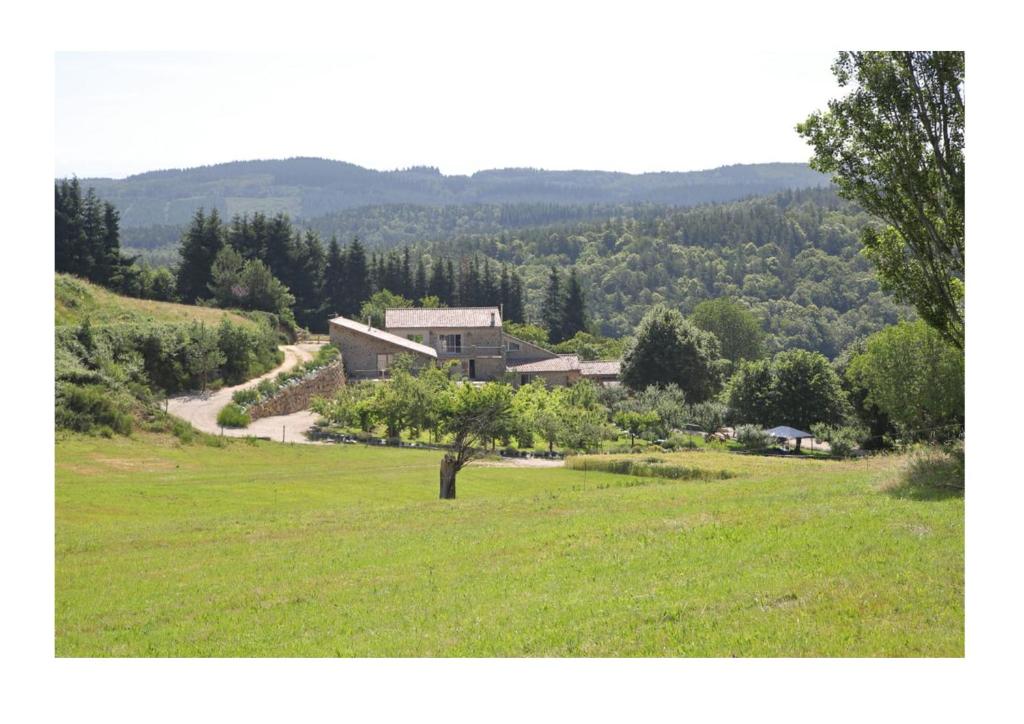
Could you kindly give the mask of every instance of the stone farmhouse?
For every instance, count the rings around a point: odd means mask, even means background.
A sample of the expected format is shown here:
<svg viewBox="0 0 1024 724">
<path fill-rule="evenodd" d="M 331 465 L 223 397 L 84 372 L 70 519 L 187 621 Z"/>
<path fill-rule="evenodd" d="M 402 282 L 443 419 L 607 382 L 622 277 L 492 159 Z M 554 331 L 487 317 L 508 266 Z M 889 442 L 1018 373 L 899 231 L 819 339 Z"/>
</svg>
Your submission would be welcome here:
<svg viewBox="0 0 1024 724">
<path fill-rule="evenodd" d="M 330 340 L 341 350 L 347 377 L 351 379 L 369 379 L 385 377 L 392 362 L 400 354 L 411 355 L 415 362 L 422 365 L 456 361 L 465 377 L 471 380 L 495 380 L 511 372 L 513 385 L 518 386 L 539 378 L 549 385 L 568 385 L 585 378 L 604 384 L 616 383 L 619 372 L 619 361 L 584 362 L 575 355 L 561 355 L 508 334 L 502 327 L 501 310 L 497 307 L 463 307 L 434 309 L 412 308 L 386 309 L 384 329 L 377 329 L 365 323 L 343 317 L 329 319 Z"/>
</svg>

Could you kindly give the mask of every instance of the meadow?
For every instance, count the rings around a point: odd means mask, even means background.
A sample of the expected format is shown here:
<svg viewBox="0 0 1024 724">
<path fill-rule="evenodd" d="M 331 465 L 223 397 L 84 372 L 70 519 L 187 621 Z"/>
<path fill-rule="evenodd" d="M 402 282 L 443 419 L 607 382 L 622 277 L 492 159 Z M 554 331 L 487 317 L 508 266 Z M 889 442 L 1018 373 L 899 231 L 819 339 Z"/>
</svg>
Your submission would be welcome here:
<svg viewBox="0 0 1024 724">
<path fill-rule="evenodd" d="M 116 294 L 98 285 L 71 275 L 57 273 L 55 277 L 55 326 L 78 325 L 88 318 L 92 324 L 107 324 L 117 322 L 187 322 L 198 321 L 214 327 L 226 318 L 232 323 L 248 328 L 255 328 L 257 323 L 237 313 L 216 308 L 197 306 L 135 298 Z"/>
<path fill-rule="evenodd" d="M 311 446 L 237 440 L 215 445 L 181 443 L 169 435 L 137 433 L 131 439 L 61 435 L 56 442 L 56 655 L 65 656 L 964 656 L 964 546 L 962 493 L 928 486 L 936 467 L 895 455 L 847 461 L 755 457 L 703 450 L 665 455 L 671 463 L 713 471 L 708 479 L 669 479 L 575 469 L 471 466 L 459 474 L 457 501 L 437 501 L 439 451 L 370 448 L 360 445 Z"/>
</svg>

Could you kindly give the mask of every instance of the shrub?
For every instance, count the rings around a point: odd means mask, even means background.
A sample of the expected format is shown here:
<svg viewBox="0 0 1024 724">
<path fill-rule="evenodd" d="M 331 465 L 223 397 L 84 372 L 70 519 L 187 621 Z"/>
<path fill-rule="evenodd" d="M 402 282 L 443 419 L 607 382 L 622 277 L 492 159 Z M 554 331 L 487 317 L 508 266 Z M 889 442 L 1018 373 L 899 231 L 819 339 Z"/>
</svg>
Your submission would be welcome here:
<svg viewBox="0 0 1024 724">
<path fill-rule="evenodd" d="M 217 419 L 218 425 L 223 427 L 238 428 L 243 428 L 248 426 L 251 421 L 250 417 L 237 403 L 231 402 L 218 413 Z"/>
<path fill-rule="evenodd" d="M 132 432 L 133 423 L 128 401 L 101 385 L 82 386 L 68 383 L 59 387 L 55 410 L 55 420 L 57 428 L 69 429 L 86 433 L 110 435 L 114 433 L 128 435 Z"/>
<path fill-rule="evenodd" d="M 763 450 L 770 447 L 774 444 L 775 440 L 767 431 L 760 427 L 755 425 L 742 425 L 736 428 L 736 438 L 743 448 L 749 450 Z"/>
<path fill-rule="evenodd" d="M 867 429 L 856 426 L 831 426 L 823 424 L 812 425 L 811 431 L 817 438 L 829 443 L 832 455 L 843 457 L 850 457 L 853 453 L 864 441 L 868 434 Z"/>
</svg>

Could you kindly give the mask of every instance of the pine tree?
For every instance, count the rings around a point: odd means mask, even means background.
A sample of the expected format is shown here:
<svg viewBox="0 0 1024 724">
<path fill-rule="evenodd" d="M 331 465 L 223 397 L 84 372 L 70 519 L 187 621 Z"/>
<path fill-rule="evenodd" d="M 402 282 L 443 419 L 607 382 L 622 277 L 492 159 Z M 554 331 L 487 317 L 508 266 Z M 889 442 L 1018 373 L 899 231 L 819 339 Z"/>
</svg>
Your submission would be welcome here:
<svg viewBox="0 0 1024 724">
<path fill-rule="evenodd" d="M 101 265 L 104 244 L 103 239 L 105 233 L 102 208 L 102 203 L 96 195 L 94 189 L 89 188 L 83 200 L 82 209 L 81 242 L 77 249 L 77 255 L 74 261 L 75 273 L 92 280 L 101 281 L 96 273 Z"/>
<path fill-rule="evenodd" d="M 578 332 L 585 331 L 586 325 L 585 298 L 577 277 L 576 269 L 572 267 L 566 289 L 562 316 L 561 338 L 570 339 Z"/>
<path fill-rule="evenodd" d="M 296 243 L 293 237 L 293 230 L 289 217 L 281 212 L 273 217 L 268 224 L 264 247 L 262 260 L 270 270 L 273 276 L 290 288 L 294 283 L 296 275 L 293 268 L 294 250 Z"/>
<path fill-rule="evenodd" d="M 408 296 L 414 289 L 414 282 L 411 265 L 410 251 L 407 245 L 403 250 L 401 265 L 401 279 L 400 288 L 394 291 Z M 414 295 L 413 299 L 419 298 Z"/>
<path fill-rule="evenodd" d="M 178 293 L 184 303 L 192 303 L 209 294 L 209 285 L 212 280 L 211 271 L 214 260 L 224 244 L 222 227 L 216 208 L 207 216 L 201 207 L 195 214 L 189 228 L 184 233 L 179 250 L 180 261 L 177 272 L 177 285 Z"/>
<path fill-rule="evenodd" d="M 552 266 L 550 270 L 547 289 L 541 311 L 542 323 L 548 330 L 551 343 L 557 343 L 565 340 L 562 335 L 563 323 L 562 318 L 564 307 L 560 276 L 556 267 Z"/>
<path fill-rule="evenodd" d="M 512 322 L 523 323 L 525 319 L 524 309 L 525 305 L 522 282 L 521 278 L 517 272 L 513 271 L 510 280 L 510 291 L 509 296 L 505 304 L 504 318 Z"/>
<path fill-rule="evenodd" d="M 500 300 L 499 293 L 492 270 L 490 260 L 486 259 L 484 263 L 483 272 L 480 284 L 480 295 L 478 302 L 478 306 L 492 306 L 497 304 Z"/>
<path fill-rule="evenodd" d="M 422 254 L 418 259 L 413 286 L 414 292 L 414 298 L 418 300 L 428 295 L 428 289 L 427 274 L 424 260 Z"/>
<path fill-rule="evenodd" d="M 295 248 L 294 269 L 295 267 L 294 286 L 290 290 L 296 299 L 295 315 L 298 322 L 308 328 L 321 328 L 323 324 L 323 287 L 325 259 L 323 247 L 318 235 L 311 230 L 307 230 L 303 239 Z"/>
<path fill-rule="evenodd" d="M 450 303 L 450 292 L 447 287 L 447 283 L 444 260 L 439 257 L 435 257 L 432 264 L 431 273 L 428 289 L 428 294 L 436 297 L 446 304 Z"/>
<path fill-rule="evenodd" d="M 324 272 L 323 295 L 326 314 L 330 316 L 341 315 L 345 306 L 343 290 L 347 272 L 346 267 L 347 256 L 342 251 L 336 236 L 332 236 L 327 252 Z"/>
<path fill-rule="evenodd" d="M 253 216 L 251 223 L 248 215 L 234 216 L 228 231 L 228 242 L 246 260 L 263 258 L 263 246 L 266 236 L 266 230 L 265 217 L 258 213 Z"/>
<path fill-rule="evenodd" d="M 458 302 L 458 295 L 456 287 L 456 278 L 453 261 L 449 258 L 446 262 L 445 273 L 445 284 L 447 293 L 443 300 L 447 304 L 454 307 Z"/>
<path fill-rule="evenodd" d="M 501 272 L 498 284 L 498 293 L 499 303 L 503 311 L 503 318 L 507 318 L 506 308 L 509 303 L 511 295 L 511 280 L 507 264 L 503 263 L 501 267 Z"/>
<path fill-rule="evenodd" d="M 372 291 L 365 249 L 359 239 L 355 238 L 351 246 L 347 249 L 346 272 L 343 288 L 345 307 L 342 312 L 345 316 L 354 317 L 359 311 L 363 302 L 370 297 Z"/>
</svg>

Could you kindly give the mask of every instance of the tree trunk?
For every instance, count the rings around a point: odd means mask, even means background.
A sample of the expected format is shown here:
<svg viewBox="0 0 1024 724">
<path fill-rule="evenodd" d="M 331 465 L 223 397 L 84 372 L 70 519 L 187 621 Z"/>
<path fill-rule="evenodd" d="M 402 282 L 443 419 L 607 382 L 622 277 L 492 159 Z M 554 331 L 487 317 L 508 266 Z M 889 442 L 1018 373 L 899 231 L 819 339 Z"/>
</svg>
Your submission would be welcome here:
<svg viewBox="0 0 1024 724">
<path fill-rule="evenodd" d="M 441 462 L 440 473 L 440 499 L 456 499 L 456 460 L 446 453 Z"/>
</svg>

